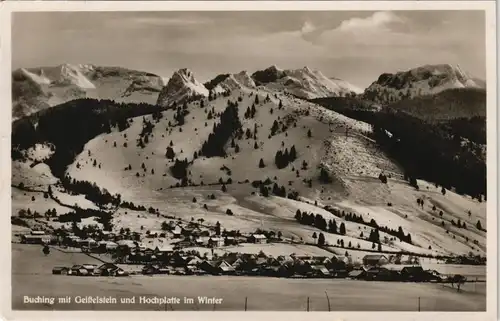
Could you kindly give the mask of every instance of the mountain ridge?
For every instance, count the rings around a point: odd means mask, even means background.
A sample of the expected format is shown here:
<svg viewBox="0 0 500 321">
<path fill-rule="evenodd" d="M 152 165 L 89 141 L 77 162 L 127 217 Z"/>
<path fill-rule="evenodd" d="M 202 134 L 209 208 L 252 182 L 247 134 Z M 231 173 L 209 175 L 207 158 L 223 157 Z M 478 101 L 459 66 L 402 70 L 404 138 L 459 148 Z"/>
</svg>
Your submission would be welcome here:
<svg viewBox="0 0 500 321">
<path fill-rule="evenodd" d="M 120 67 L 106 66 L 98 66 L 90 64 L 65 64 L 49 67 L 18 68 L 12 72 L 13 114 L 13 119 L 23 117 L 39 110 L 52 107 L 74 99 L 86 98 L 112 99 L 120 102 L 152 102 L 152 93 L 159 92 L 164 84 L 162 78 L 149 72 L 138 71 Z"/>
</svg>

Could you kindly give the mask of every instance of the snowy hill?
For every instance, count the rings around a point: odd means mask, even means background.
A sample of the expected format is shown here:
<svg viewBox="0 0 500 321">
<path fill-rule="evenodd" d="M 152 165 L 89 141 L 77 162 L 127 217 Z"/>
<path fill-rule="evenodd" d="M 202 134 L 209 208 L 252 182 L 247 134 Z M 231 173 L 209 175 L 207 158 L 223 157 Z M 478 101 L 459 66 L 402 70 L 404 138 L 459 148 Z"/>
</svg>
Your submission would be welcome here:
<svg viewBox="0 0 500 321">
<path fill-rule="evenodd" d="M 13 120 L 41 110 L 75 99 L 88 97 L 89 98 L 110 99 L 120 102 L 145 102 L 154 103 L 163 85 L 162 77 L 145 72 L 130 70 L 124 68 L 87 65 L 80 65 L 64 64 L 53 67 L 23 68 L 13 71 L 12 78 L 13 108 Z"/>
<path fill-rule="evenodd" d="M 191 98 L 201 96 L 208 96 L 208 91 L 205 86 L 196 80 L 193 73 L 188 68 L 183 68 L 173 73 L 167 84 L 162 89 L 158 97 L 157 105 L 167 107 L 174 103 L 181 103 Z"/>
<path fill-rule="evenodd" d="M 474 78 L 469 75 L 458 66 L 454 66 L 447 64 L 439 65 L 427 65 L 405 71 L 398 72 L 394 74 L 384 73 L 364 91 L 362 98 L 383 104 L 393 103 L 405 99 L 412 98 L 418 96 L 433 95 L 449 89 L 471 88 L 484 89 L 485 83 Z"/>
<path fill-rule="evenodd" d="M 307 99 L 336 96 L 344 96 L 361 93 L 361 89 L 351 84 L 346 81 L 335 78 L 328 78 L 319 71 L 313 70 L 307 67 L 301 69 L 291 70 L 281 70 L 276 66 L 272 66 L 266 69 L 251 74 L 256 84 L 264 86 L 269 89 L 276 91 L 286 92 L 295 96 Z"/>
<path fill-rule="evenodd" d="M 367 239 L 372 228 L 368 224 L 372 218 L 381 226 L 387 227 L 388 233 L 380 231 L 381 249 L 385 251 L 406 251 L 423 254 L 460 254 L 469 252 L 484 255 L 486 251 L 486 232 L 475 228 L 478 219 L 486 226 L 486 204 L 448 190 L 445 195 L 432 184 L 419 180 L 419 191 L 402 179 L 403 169 L 383 153 L 369 136 L 372 130 L 371 126 L 291 95 L 286 88 L 279 89 L 282 74 L 278 69 L 274 75 L 281 78 L 265 82 L 267 75 L 253 75 L 253 80 L 261 86 L 250 90 L 251 81 L 242 86 L 247 77 L 225 76 L 212 84 L 213 88 L 227 86 L 236 82 L 242 87 L 207 97 L 208 89 L 199 83 L 187 68 L 175 73 L 160 95 L 159 105 L 169 108 L 171 102 L 189 98 L 185 105 L 174 108 L 155 109 L 147 114 L 117 120 L 114 113 L 105 118 L 107 107 L 98 102 L 90 112 L 87 101 L 77 101 L 71 104 L 73 113 L 64 114 L 64 107 L 51 109 L 53 113 L 25 119 L 14 126 L 13 143 L 17 153 L 13 153 L 13 184 L 38 190 L 43 192 L 27 192 L 14 187 L 12 216 L 27 208 L 44 210 L 52 206 L 51 199 L 42 197 L 50 185 L 60 201 L 83 208 L 92 208 L 81 187 L 76 193 L 71 179 L 88 182 L 113 195 L 120 194 L 120 200 L 158 210 L 159 215 L 120 206 L 112 210 L 114 229 L 129 228 L 134 232 L 145 233 L 141 226 L 159 230 L 164 215 L 174 216 L 187 222 L 203 219 L 205 224 L 213 225 L 218 221 L 224 229 L 253 233 L 257 228 L 281 232 L 285 240 L 295 239 L 310 243 L 316 242 L 312 235 L 322 231 L 316 226 L 300 224 L 294 217 L 297 210 L 318 214 L 345 224 L 346 234 L 325 233 L 326 242 L 341 256 L 347 251 L 354 257 L 357 252 L 373 249 L 373 242 Z M 327 205 L 338 210 L 362 215 L 365 223 L 356 222 L 349 218 L 325 209 Z M 94 119 L 92 136 L 82 139 L 81 119 Z M 406 234 L 411 233 L 411 243 L 394 238 L 389 229 L 397 231 L 400 226 Z M 64 169 L 63 175 L 53 175 L 47 165 Z M 334 248 L 341 241 L 354 244 L 348 248 Z M 383 183 L 378 177 L 382 173 L 388 176 L 388 183 Z M 455 226 L 457 219 L 467 225 L 467 229 Z M 55 146 L 43 146 L 47 136 Z M 425 206 L 418 207 L 417 199 L 424 199 Z M 288 73 L 298 78 L 305 72 Z M 314 245 L 302 245 L 306 248 L 317 249 Z M 56 227 L 60 222 L 50 221 Z M 57 156 L 57 162 L 49 160 Z"/>
</svg>

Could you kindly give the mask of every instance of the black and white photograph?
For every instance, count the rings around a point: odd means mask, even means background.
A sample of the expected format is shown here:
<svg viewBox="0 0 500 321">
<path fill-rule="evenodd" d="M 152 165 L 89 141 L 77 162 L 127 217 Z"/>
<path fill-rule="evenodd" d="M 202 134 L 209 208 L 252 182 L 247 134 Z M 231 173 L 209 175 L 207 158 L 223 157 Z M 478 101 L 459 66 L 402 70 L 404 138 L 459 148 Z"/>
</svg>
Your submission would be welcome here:
<svg viewBox="0 0 500 321">
<path fill-rule="evenodd" d="M 2 150 L 4 183 L 3 211 L 10 212 L 10 230 L 4 232 L 10 253 L 11 310 L 16 311 L 131 311 L 446 312 L 492 312 L 496 300 L 496 207 L 496 59 L 494 5 L 480 1 L 442 4 L 440 9 L 428 8 L 420 0 L 394 10 L 371 3 L 347 6 L 322 3 L 324 9 L 309 10 L 278 3 L 275 11 L 257 3 L 222 10 L 223 6 L 190 7 L 188 2 L 175 9 L 142 9 L 138 1 L 136 10 L 103 10 L 67 9 L 11 10 L 9 56 L 3 56 L 9 101 L 4 102 L 3 119 L 11 150 Z"/>
</svg>

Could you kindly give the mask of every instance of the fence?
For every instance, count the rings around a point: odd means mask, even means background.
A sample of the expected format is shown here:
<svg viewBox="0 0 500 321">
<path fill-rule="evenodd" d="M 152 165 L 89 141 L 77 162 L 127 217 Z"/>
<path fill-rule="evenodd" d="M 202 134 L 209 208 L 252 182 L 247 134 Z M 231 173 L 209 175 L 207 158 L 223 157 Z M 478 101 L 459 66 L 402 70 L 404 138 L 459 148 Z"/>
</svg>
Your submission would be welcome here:
<svg viewBox="0 0 500 321">
<path fill-rule="evenodd" d="M 325 290 L 325 297 L 322 301 L 317 298 L 314 300 L 309 296 L 304 298 L 304 307 L 298 308 L 283 309 L 279 306 L 275 309 L 269 309 L 270 311 L 274 310 L 303 311 L 310 312 L 329 311 L 378 311 L 408 311 L 412 312 L 429 311 L 439 311 L 442 307 L 435 304 L 435 299 L 429 298 L 417 297 L 406 302 L 403 307 L 399 306 L 395 303 L 393 304 L 394 308 L 392 309 L 388 309 L 386 304 L 381 305 L 379 309 L 373 307 L 375 304 L 367 304 L 366 307 L 371 307 L 368 309 L 363 307 L 364 303 L 350 304 L 347 309 L 339 306 L 332 306 L 332 302 L 327 292 Z M 155 310 L 158 311 L 184 311 L 189 310 L 202 311 L 229 311 L 265 311 L 265 309 L 256 308 L 252 309 L 249 307 L 252 302 L 249 297 L 245 297 L 240 306 L 232 304 L 230 308 L 215 304 L 211 305 L 200 305 L 195 303 L 188 308 L 180 306 L 175 306 L 171 304 L 167 304 Z M 254 303 L 254 307 L 261 305 L 257 299 Z M 445 309 L 450 311 L 450 308 Z"/>
</svg>

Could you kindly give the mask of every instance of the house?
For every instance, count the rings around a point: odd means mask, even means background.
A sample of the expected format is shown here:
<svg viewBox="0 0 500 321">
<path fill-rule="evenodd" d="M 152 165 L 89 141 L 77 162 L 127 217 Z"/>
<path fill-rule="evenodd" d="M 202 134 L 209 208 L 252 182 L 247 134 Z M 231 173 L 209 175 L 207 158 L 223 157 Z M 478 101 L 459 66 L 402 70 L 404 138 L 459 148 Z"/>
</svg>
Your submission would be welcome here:
<svg viewBox="0 0 500 321">
<path fill-rule="evenodd" d="M 205 272 L 209 274 L 215 275 L 219 275 L 221 274 L 220 271 L 216 265 L 216 263 L 211 261 L 205 260 L 199 265 L 199 267 L 200 269 Z"/>
<path fill-rule="evenodd" d="M 224 238 L 220 237 L 210 237 L 208 241 L 208 246 L 213 247 L 220 247 L 224 246 Z"/>
<path fill-rule="evenodd" d="M 228 246 L 231 245 L 237 245 L 238 243 L 235 237 L 230 236 L 226 236 L 224 240 L 224 244 Z"/>
<path fill-rule="evenodd" d="M 31 230 L 30 233 L 32 235 L 45 235 L 45 231 L 39 230 Z"/>
<path fill-rule="evenodd" d="M 253 234 L 248 238 L 248 242 L 252 243 L 263 244 L 267 243 L 267 239 L 265 235 L 261 234 Z"/>
<path fill-rule="evenodd" d="M 318 277 L 326 277 L 330 276 L 330 273 L 328 269 L 323 265 L 312 265 L 311 267 L 313 274 L 313 276 Z"/>
<path fill-rule="evenodd" d="M 198 267 L 203 261 L 203 260 L 198 257 L 189 257 L 189 258 L 186 262 L 186 267 L 192 269 L 194 269 Z"/>
<path fill-rule="evenodd" d="M 395 272 L 383 267 L 372 267 L 365 271 L 365 280 L 374 280 L 383 281 L 396 280 L 399 273 Z"/>
<path fill-rule="evenodd" d="M 119 245 L 115 243 L 110 241 L 99 241 L 98 244 L 98 249 L 102 252 L 110 251 L 115 250 L 118 246 Z"/>
<path fill-rule="evenodd" d="M 52 237 L 49 235 L 22 235 L 21 238 L 21 243 L 26 244 L 48 244 L 52 242 Z"/>
<path fill-rule="evenodd" d="M 182 228 L 178 226 L 175 226 L 172 230 L 173 238 L 180 238 L 182 234 Z"/>
<path fill-rule="evenodd" d="M 379 266 L 384 265 L 389 263 L 389 262 L 388 258 L 384 255 L 377 254 L 375 255 L 367 255 L 363 257 L 363 265 L 368 266 Z"/>
<path fill-rule="evenodd" d="M 92 238 L 88 238 L 83 240 L 80 239 L 78 242 L 78 246 L 88 248 L 93 248 L 98 247 L 98 243 L 93 239 Z"/>
<path fill-rule="evenodd" d="M 358 270 L 354 270 L 348 273 L 348 278 L 353 279 L 364 279 L 366 274 L 366 270 L 362 269 Z"/>
<path fill-rule="evenodd" d="M 158 255 L 165 255 L 173 253 L 173 247 L 169 245 L 159 245 L 161 246 L 157 246 L 154 250 L 154 254 L 155 253 Z"/>
<path fill-rule="evenodd" d="M 136 248 L 137 245 L 136 242 L 135 242 L 131 240 L 121 240 L 117 242 L 118 246 L 125 247 L 129 248 L 130 249 Z"/>
<path fill-rule="evenodd" d="M 154 231 L 150 231 L 147 235 L 148 238 L 153 238 L 162 237 L 161 235 L 163 234 L 163 238 L 165 235 L 165 233 L 161 231 L 156 231 L 156 230 Z"/>
<path fill-rule="evenodd" d="M 428 273 L 425 272 L 421 266 L 417 265 L 412 265 L 414 266 L 406 266 L 402 268 L 400 274 L 402 279 L 408 281 L 420 282 L 425 281 L 429 278 Z"/>
<path fill-rule="evenodd" d="M 234 267 L 224 260 L 220 261 L 217 266 L 220 271 L 221 274 L 225 274 L 226 275 L 235 273 L 235 271 Z"/>
<path fill-rule="evenodd" d="M 104 263 L 96 269 L 101 276 L 111 276 L 116 275 L 125 274 L 125 271 L 116 265 L 112 263 Z"/>
<path fill-rule="evenodd" d="M 101 234 L 101 238 L 104 240 L 110 240 L 114 238 L 115 236 L 115 234 L 110 232 L 111 231 L 101 231 L 100 234 Z"/>
</svg>

